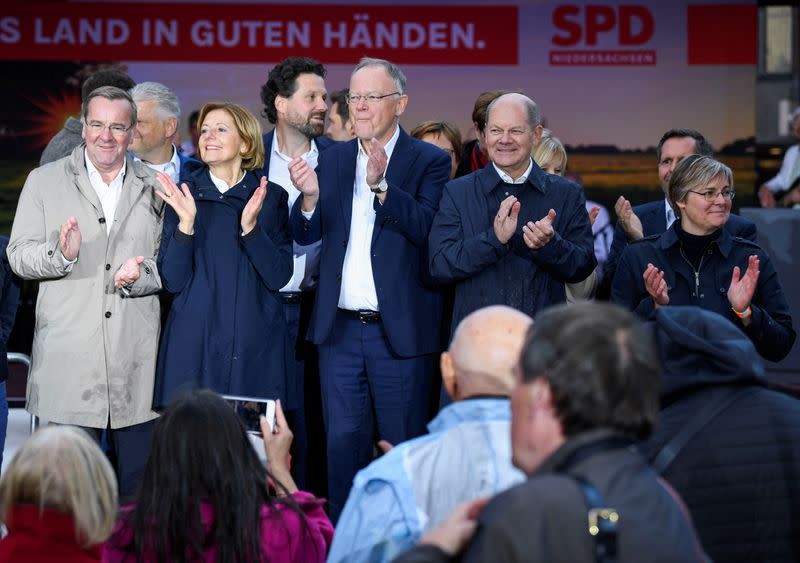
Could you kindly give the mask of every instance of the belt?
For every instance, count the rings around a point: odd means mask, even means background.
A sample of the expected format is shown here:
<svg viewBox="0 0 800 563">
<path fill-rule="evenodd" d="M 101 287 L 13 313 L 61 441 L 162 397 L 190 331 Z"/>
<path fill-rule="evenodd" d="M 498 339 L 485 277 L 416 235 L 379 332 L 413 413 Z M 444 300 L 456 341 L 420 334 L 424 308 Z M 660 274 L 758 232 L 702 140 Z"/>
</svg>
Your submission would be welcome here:
<svg viewBox="0 0 800 563">
<path fill-rule="evenodd" d="M 381 315 L 379 311 L 363 310 L 357 310 L 359 311 L 338 308 L 338 312 L 350 318 L 358 320 L 364 324 L 381 322 Z"/>
<path fill-rule="evenodd" d="M 280 294 L 284 304 L 297 304 L 301 303 L 302 293 L 300 292 L 281 292 Z"/>
</svg>

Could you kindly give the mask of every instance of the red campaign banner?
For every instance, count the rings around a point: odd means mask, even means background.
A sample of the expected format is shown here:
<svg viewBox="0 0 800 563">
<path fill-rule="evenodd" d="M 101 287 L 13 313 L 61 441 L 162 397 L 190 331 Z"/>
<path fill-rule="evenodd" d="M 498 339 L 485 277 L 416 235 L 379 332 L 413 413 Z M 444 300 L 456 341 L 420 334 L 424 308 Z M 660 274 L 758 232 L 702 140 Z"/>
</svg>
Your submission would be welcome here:
<svg viewBox="0 0 800 563">
<path fill-rule="evenodd" d="M 687 9 L 688 65 L 753 65 L 757 63 L 758 7 L 755 3 L 751 5 L 726 4 L 689 5 Z"/>
<path fill-rule="evenodd" d="M 0 60 L 108 60 L 182 62 L 272 62 L 291 56 L 310 56 L 327 63 L 355 63 L 364 55 L 389 59 L 399 64 L 425 64 L 514 65 L 518 63 L 518 10 L 516 6 L 303 5 L 281 4 L 170 4 L 53 2 L 17 3 L 6 3 L 0 14 Z"/>
</svg>

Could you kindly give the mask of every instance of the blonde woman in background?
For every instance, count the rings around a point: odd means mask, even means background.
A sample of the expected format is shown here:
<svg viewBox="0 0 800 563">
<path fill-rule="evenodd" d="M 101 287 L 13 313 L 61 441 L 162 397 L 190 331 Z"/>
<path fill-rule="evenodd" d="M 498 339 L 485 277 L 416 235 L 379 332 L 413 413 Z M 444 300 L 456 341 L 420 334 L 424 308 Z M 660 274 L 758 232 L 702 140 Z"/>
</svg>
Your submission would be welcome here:
<svg viewBox="0 0 800 563">
<path fill-rule="evenodd" d="M 8 528 L 8 535 L 0 541 L 0 561 L 80 563 L 101 561 L 101 547 L 112 532 L 118 507 L 117 482 L 111 465 L 96 443 L 84 431 L 74 427 L 52 425 L 40 429 L 28 438 L 16 454 L 0 480 L 0 520 Z"/>
<path fill-rule="evenodd" d="M 549 174 L 564 176 L 567 164 L 567 155 L 564 147 L 560 140 L 554 136 L 549 129 L 544 129 L 540 141 L 534 148 L 532 156 L 537 165 Z M 597 267 L 586 279 L 580 282 L 565 285 L 567 303 L 573 303 L 579 300 L 591 299 L 594 295 L 598 284 L 598 272 Z M 593 229 L 598 216 L 601 211 L 601 207 L 587 201 L 587 206 Z M 596 243 L 594 252 L 598 255 Z M 601 262 L 599 255 L 597 263 Z M 607 248 L 605 254 L 607 257 Z"/>
</svg>

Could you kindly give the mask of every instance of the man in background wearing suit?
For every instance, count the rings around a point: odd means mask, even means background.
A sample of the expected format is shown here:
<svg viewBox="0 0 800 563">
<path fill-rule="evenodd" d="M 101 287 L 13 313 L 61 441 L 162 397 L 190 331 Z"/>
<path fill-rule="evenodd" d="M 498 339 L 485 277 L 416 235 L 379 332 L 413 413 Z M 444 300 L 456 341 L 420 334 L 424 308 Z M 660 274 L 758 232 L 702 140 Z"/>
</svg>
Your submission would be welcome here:
<svg viewBox="0 0 800 563">
<path fill-rule="evenodd" d="M 137 106 L 138 119 L 133 131 L 133 137 L 130 148 L 135 160 L 139 160 L 155 171 L 167 173 L 178 185 L 185 178 L 192 164 L 201 165 L 196 159 L 183 155 L 175 145 L 181 113 L 179 101 L 175 93 L 165 85 L 155 82 L 144 82 L 134 86 L 129 92 Z"/>
<path fill-rule="evenodd" d="M 312 169 L 316 168 L 320 152 L 334 144 L 331 140 L 323 136 L 327 110 L 326 69 L 318 60 L 302 57 L 289 57 L 271 69 L 260 93 L 264 108 L 262 114 L 276 127 L 264 136 L 265 159 L 263 174 L 287 191 L 289 210 L 301 193 L 291 182 L 288 165 L 295 157 L 304 160 Z M 285 413 L 294 434 L 292 446 L 292 474 L 299 487 L 313 492 L 319 496 L 325 496 L 325 476 L 320 467 L 324 465 L 324 455 L 315 453 L 324 449 L 324 429 L 321 421 L 316 349 L 306 341 L 305 332 L 313 304 L 318 275 L 320 242 L 305 246 L 294 242 L 293 249 L 294 266 L 292 279 L 280 290 L 290 339 L 294 343 L 295 355 L 294 369 L 298 404 Z M 309 402 L 309 410 L 305 409 L 305 402 Z"/>
<path fill-rule="evenodd" d="M 424 433 L 433 367 L 440 346 L 441 294 L 429 284 L 426 250 L 429 230 L 450 170 L 450 159 L 442 149 L 412 138 L 398 124 L 408 102 L 405 76 L 397 66 L 387 60 L 363 58 L 351 74 L 348 101 L 357 139 L 335 146 L 321 154 L 316 172 L 303 159 L 295 159 L 289 166 L 294 185 L 303 193 L 292 209 L 292 225 L 296 242 L 304 245 L 322 239 L 319 286 L 308 337 L 319 346 L 319 362 L 327 436 L 329 498 L 332 520 L 337 520 L 356 472 L 371 461 L 376 436 L 396 444 Z"/>
<path fill-rule="evenodd" d="M 712 146 L 702 134 L 693 129 L 672 129 L 664 133 L 656 148 L 659 180 L 665 198 L 632 207 L 630 202 L 624 196 L 620 196 L 615 205 L 615 211 L 618 218 L 611 249 L 604 268 L 604 279 L 597 291 L 598 297 L 608 299 L 618 261 L 628 243 L 650 236 L 665 232 L 676 219 L 675 215 L 666 198 L 670 181 L 672 174 L 679 163 L 684 157 L 694 154 L 713 157 L 714 153 Z M 732 235 L 756 242 L 756 228 L 754 222 L 732 213 L 725 227 Z"/>
</svg>

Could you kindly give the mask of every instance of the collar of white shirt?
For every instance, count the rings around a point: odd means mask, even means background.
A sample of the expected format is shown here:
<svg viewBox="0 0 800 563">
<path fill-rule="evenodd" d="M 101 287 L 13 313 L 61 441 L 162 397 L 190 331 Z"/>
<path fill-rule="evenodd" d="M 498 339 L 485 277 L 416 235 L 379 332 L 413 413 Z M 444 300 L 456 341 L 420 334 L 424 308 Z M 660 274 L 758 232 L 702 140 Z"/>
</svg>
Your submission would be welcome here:
<svg viewBox="0 0 800 563">
<path fill-rule="evenodd" d="M 223 180 L 215 176 L 209 168 L 209 174 L 212 181 L 217 188 L 221 192 L 219 193 L 224 193 L 229 190 L 231 186 L 230 186 Z M 246 173 L 243 171 L 241 175 L 234 185 L 235 185 L 242 181 Z"/>
<path fill-rule="evenodd" d="M 173 152 L 172 157 L 168 162 L 160 164 L 156 164 L 145 161 L 141 159 L 133 153 L 131 153 L 135 161 L 140 161 L 147 165 L 148 167 L 157 172 L 163 172 L 169 175 L 176 181 L 180 170 L 180 159 L 179 154 L 175 146 L 172 144 Z"/>
<path fill-rule="evenodd" d="M 93 164 L 88 155 L 88 150 L 85 149 L 84 153 L 85 163 L 89 179 L 92 185 L 97 185 L 98 182 L 103 185 L 110 186 L 118 181 L 122 181 L 126 172 L 127 159 L 123 160 L 122 166 L 119 172 L 112 181 L 111 183 L 107 184 L 103 181 L 101 174 Z"/>
<path fill-rule="evenodd" d="M 529 165 L 526 170 L 521 176 L 514 180 L 507 174 L 498 167 L 496 165 L 493 161 L 492 164 L 503 182 L 511 184 L 522 184 L 526 182 L 532 170 L 534 160 L 530 159 Z"/>
<path fill-rule="evenodd" d="M 312 168 L 316 168 L 316 161 L 319 154 L 318 148 L 314 139 L 311 139 L 310 144 L 310 150 L 300 156 L 310 164 L 313 162 Z M 292 161 L 293 158 L 281 152 L 279 146 L 277 130 L 273 136 L 271 150 L 271 154 L 288 163 Z"/>
<path fill-rule="evenodd" d="M 384 147 L 387 157 L 387 170 L 388 168 L 388 161 L 391 157 L 394 149 L 399 138 L 400 127 L 396 123 L 394 133 Z M 368 154 L 364 148 L 364 144 L 369 141 L 359 140 L 358 144 L 359 148 L 359 158 L 368 159 Z"/>
<path fill-rule="evenodd" d="M 665 217 L 667 229 L 669 229 L 676 218 L 674 211 L 671 206 L 669 200 L 665 197 Z"/>
</svg>

